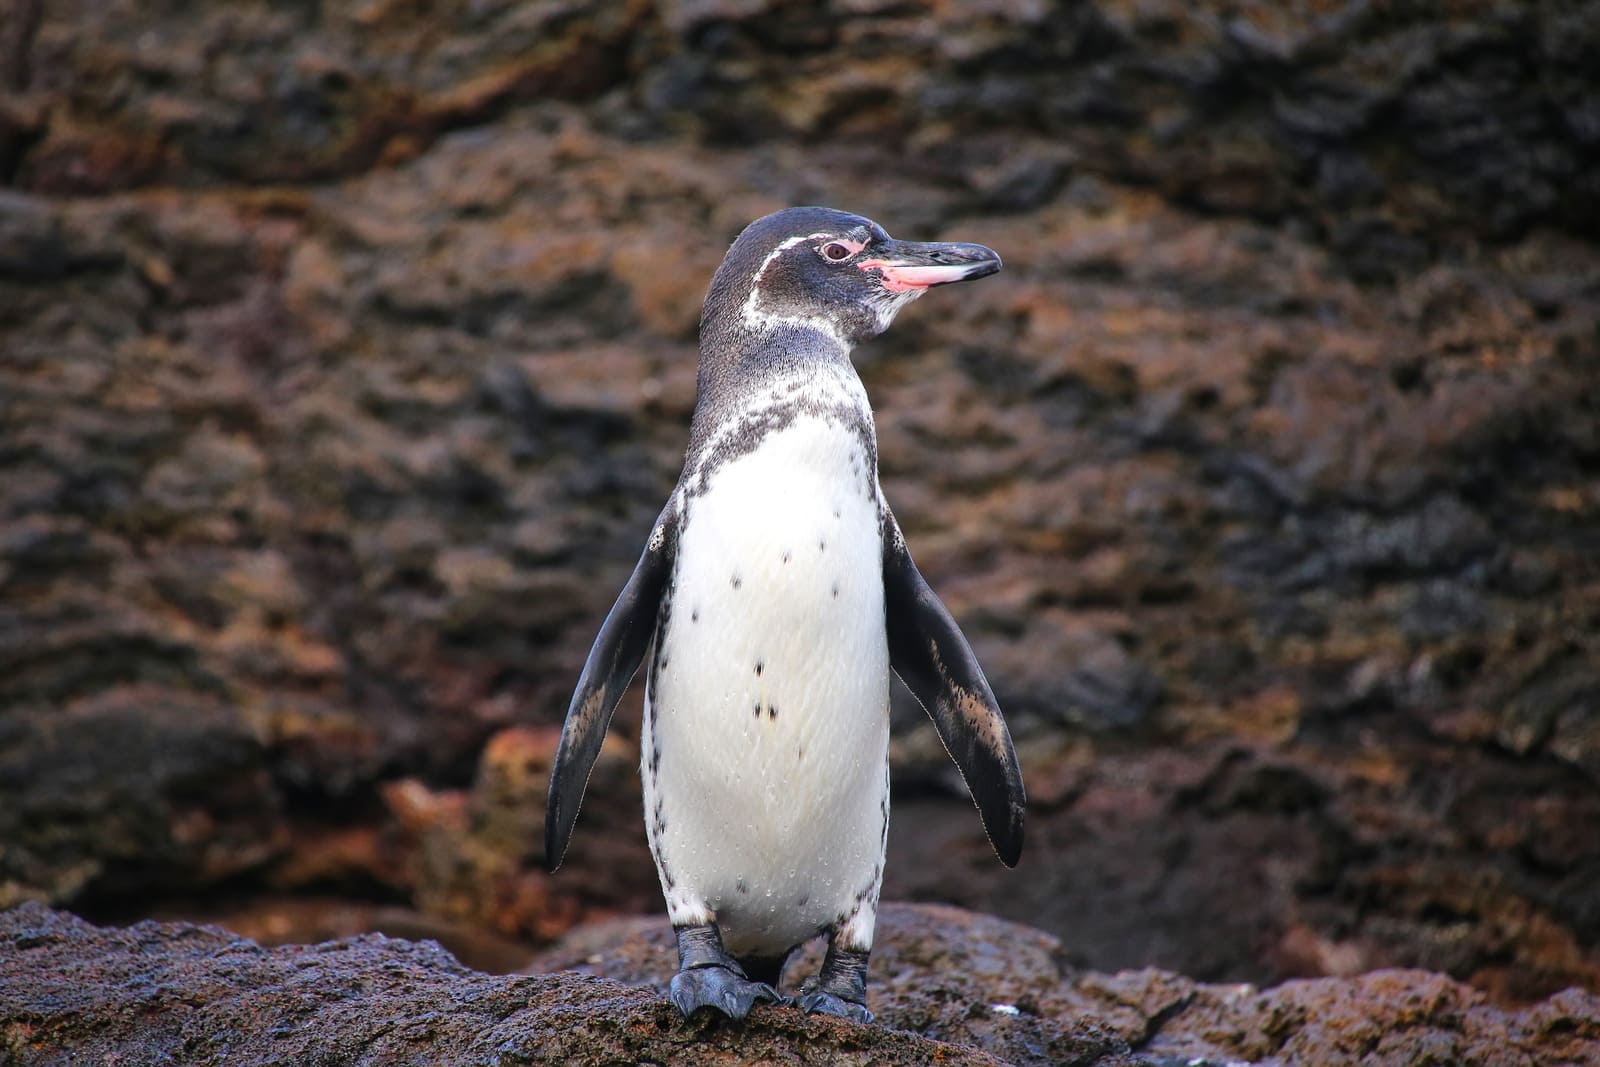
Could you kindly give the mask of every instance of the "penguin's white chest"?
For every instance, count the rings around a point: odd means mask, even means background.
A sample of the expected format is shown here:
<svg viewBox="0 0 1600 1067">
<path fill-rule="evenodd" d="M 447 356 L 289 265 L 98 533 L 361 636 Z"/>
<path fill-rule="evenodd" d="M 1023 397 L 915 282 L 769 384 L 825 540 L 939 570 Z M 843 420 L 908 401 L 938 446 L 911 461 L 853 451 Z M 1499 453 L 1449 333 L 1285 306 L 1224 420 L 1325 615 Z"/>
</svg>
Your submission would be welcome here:
<svg viewBox="0 0 1600 1067">
<path fill-rule="evenodd" d="M 862 434 L 833 417 L 801 413 L 767 433 L 749 451 L 729 453 L 704 480 L 690 480 L 667 617 L 657 635 L 642 750 L 647 825 L 675 923 L 704 908 L 714 915 L 731 952 L 781 951 L 876 904 L 886 830 L 889 666 L 885 624 L 879 504 L 873 458 Z"/>
</svg>

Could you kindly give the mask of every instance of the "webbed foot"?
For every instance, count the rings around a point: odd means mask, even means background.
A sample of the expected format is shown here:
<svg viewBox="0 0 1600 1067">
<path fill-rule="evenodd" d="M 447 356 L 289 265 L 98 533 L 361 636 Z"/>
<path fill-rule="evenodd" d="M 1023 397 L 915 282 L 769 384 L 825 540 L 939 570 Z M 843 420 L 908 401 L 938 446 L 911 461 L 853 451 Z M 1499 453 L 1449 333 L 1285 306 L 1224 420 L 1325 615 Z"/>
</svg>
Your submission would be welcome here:
<svg viewBox="0 0 1600 1067">
<path fill-rule="evenodd" d="M 686 1019 L 701 1008 L 709 1007 L 735 1020 L 743 1020 L 756 1003 L 790 1004 L 770 983 L 751 980 L 739 964 L 724 951 L 718 927 L 709 923 L 675 927 L 680 960 L 680 971 L 670 980 L 669 997 Z"/>
<path fill-rule="evenodd" d="M 873 1021 L 873 1015 L 864 1005 L 843 999 L 833 993 L 818 989 L 801 995 L 794 1002 L 796 1007 L 809 1014 L 825 1014 L 844 1018 L 861 1023 L 869 1023 Z"/>
<path fill-rule="evenodd" d="M 680 971 L 670 981 L 670 999 L 686 1019 L 701 1008 L 709 1007 L 735 1020 L 743 1020 L 756 1003 L 786 1004 L 787 1000 L 767 983 L 752 981 L 726 966 L 711 965 Z"/>
<path fill-rule="evenodd" d="M 866 994 L 865 979 L 869 955 L 868 950 L 844 948 L 836 933 L 831 940 L 820 974 L 804 983 L 801 994 L 794 1003 L 805 1012 L 831 1015 L 869 1024 L 874 1016 L 865 1006 Z"/>
</svg>

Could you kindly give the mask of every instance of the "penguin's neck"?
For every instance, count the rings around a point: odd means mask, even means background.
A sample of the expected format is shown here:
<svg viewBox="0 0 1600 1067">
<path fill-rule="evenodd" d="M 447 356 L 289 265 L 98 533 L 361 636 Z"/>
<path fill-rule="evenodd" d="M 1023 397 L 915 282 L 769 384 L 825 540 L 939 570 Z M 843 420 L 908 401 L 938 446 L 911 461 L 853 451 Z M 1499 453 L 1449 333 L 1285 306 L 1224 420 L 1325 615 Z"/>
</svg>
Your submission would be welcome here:
<svg viewBox="0 0 1600 1067">
<path fill-rule="evenodd" d="M 866 390 L 850 360 L 848 349 L 823 345 L 814 339 L 776 337 L 759 339 L 733 359 L 727 349 L 719 354 L 702 354 L 698 396 L 694 408 L 683 485 L 692 494 L 708 485 L 715 472 L 737 454 L 743 454 L 805 416 L 824 419 L 858 442 L 874 477 L 877 470 L 877 440 Z M 706 355 L 719 355 L 729 362 L 709 362 Z"/>
<path fill-rule="evenodd" d="M 842 381 L 853 383 L 853 392 L 862 389 L 850 359 L 852 347 L 837 331 L 803 320 L 791 320 L 752 328 L 735 315 L 702 322 L 701 353 L 697 376 L 697 400 L 691 426 L 689 457 L 693 458 L 720 429 L 733 420 L 743 417 L 752 407 L 769 405 L 773 390 L 780 389 L 789 394 L 813 382 L 819 385 Z"/>
<path fill-rule="evenodd" d="M 854 344 L 826 319 L 785 318 L 751 324 L 736 316 L 720 316 L 718 320 L 705 321 L 701 328 L 700 376 L 761 374 L 774 370 L 781 373 L 786 367 L 836 363 L 849 365 Z"/>
</svg>

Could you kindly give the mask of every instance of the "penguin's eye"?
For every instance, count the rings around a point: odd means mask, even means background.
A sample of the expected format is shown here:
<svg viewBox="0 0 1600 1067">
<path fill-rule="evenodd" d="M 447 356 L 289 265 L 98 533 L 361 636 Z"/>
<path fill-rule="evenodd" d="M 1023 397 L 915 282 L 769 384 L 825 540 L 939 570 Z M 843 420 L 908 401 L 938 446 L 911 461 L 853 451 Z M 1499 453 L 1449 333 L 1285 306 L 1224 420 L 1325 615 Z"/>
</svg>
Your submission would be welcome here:
<svg viewBox="0 0 1600 1067">
<path fill-rule="evenodd" d="M 820 250 L 822 255 L 827 259 L 834 262 L 838 262 L 848 259 L 858 250 L 843 242 L 834 241 L 826 244 Z"/>
</svg>

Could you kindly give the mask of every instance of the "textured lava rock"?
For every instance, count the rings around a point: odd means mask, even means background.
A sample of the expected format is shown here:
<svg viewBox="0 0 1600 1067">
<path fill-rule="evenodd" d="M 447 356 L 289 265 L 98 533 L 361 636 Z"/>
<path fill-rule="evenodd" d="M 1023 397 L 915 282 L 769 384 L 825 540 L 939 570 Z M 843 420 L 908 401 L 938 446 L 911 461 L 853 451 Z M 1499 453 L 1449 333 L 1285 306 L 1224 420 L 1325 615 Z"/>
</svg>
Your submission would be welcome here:
<svg viewBox="0 0 1600 1067">
<path fill-rule="evenodd" d="M 576 965 L 586 971 L 498 977 L 469 971 L 436 945 L 370 936 L 269 950 L 215 928 L 145 922 L 126 929 L 98 929 L 68 914 L 27 903 L 0 915 L 0 1050 L 25 1067 L 101 1060 L 241 1065 L 332 1060 L 353 1064 L 673 1062 L 691 1054 L 697 1062 L 1075 1065 L 1081 1067 L 1222 1063 L 1361 1065 L 1600 1063 L 1600 1002 L 1574 989 L 1516 1013 L 1495 1008 L 1481 994 L 1434 974 L 1399 972 L 1291 983 L 1273 990 L 1209 986 L 1159 971 L 1087 974 L 1064 964 L 1059 941 L 1041 932 L 952 908 L 888 905 L 883 912 L 871 1000 L 881 1025 L 867 1026 L 761 1006 L 745 1024 L 680 1019 L 657 989 L 672 968 L 671 932 L 662 920 L 631 920 L 583 928 L 539 961 L 540 966 Z M 814 950 L 791 968 L 791 975 L 821 962 Z"/>
<path fill-rule="evenodd" d="M 825 201 L 874 215 L 899 234 L 984 240 L 1006 256 L 1004 274 L 915 307 L 859 360 L 878 413 L 884 484 L 923 568 L 963 622 L 1014 724 L 1033 800 L 1023 874 L 996 865 L 938 742 L 912 708 L 897 711 L 890 894 L 958 902 L 1048 927 L 1075 963 L 1110 969 L 1158 963 L 1206 980 L 1268 980 L 1402 966 L 1444 971 L 1510 1002 L 1600 983 L 1600 427 L 1595 5 L 986 4 L 530 3 L 189 4 L 16 0 L 0 29 L 0 862 L 0 904 L 33 897 L 115 914 L 214 888 L 414 898 L 434 915 L 540 940 L 593 913 L 652 907 L 656 891 L 626 770 L 636 709 L 619 713 L 615 789 L 591 791 L 567 871 L 538 875 L 537 736 L 557 723 L 586 649 L 676 472 L 693 398 L 694 321 L 706 278 L 740 225 L 785 203 Z"/>
<path fill-rule="evenodd" d="M 24 187 L 50 192 L 96 191 L 191 179 L 268 183 L 338 177 L 416 155 L 450 130 L 491 120 L 520 104 L 551 99 L 588 102 L 609 127 L 637 136 L 669 131 L 712 143 L 795 141 L 915 153 L 918 168 L 967 184 L 973 202 L 1008 210 L 1040 207 L 1075 168 L 1156 187 L 1165 196 L 1211 210 L 1307 220 L 1368 269 L 1385 273 L 1459 230 L 1500 235 L 1541 223 L 1594 228 L 1600 203 L 1600 119 L 1589 58 L 1600 43 L 1600 18 L 1589 3 L 1383 7 L 1345 2 L 1309 11 L 1270 4 L 1103 3 L 1062 6 L 1015 1 L 983 6 L 864 3 L 829 9 L 762 2 L 644 2 L 580 5 L 339 3 L 298 10 L 260 4 L 195 13 L 183 5 L 75 0 L 18 21 L 11 85 L 57 105 L 46 118 L 20 107 L 10 168 Z"/>
<path fill-rule="evenodd" d="M 214 928 L 146 922 L 125 930 L 99 930 L 74 917 L 30 903 L 0 915 L 0 1049 L 10 1063 L 39 1067 L 106 1061 L 230 1065 L 329 1062 L 357 1065 L 672 1062 L 691 1049 L 700 1063 L 993 1064 L 992 1056 L 910 1034 L 759 1008 L 749 1026 L 685 1023 L 655 992 L 583 975 L 499 977 L 468 971 L 435 944 L 393 940 L 377 935 L 316 945 L 267 949 Z"/>
<path fill-rule="evenodd" d="M 882 1025 L 979 1047 L 1010 1063 L 1032 1065 L 1094 1064 L 1127 1048 L 1141 1063 L 1199 1065 L 1217 1063 L 1352 1065 L 1495 1064 L 1600 1063 L 1600 998 L 1572 989 L 1518 1012 L 1496 1008 L 1483 994 L 1434 973 L 1386 970 L 1352 978 L 1289 982 L 1274 988 L 1207 985 L 1154 969 L 1107 974 L 1079 971 L 1069 963 L 1061 941 L 1038 930 L 950 907 L 889 903 L 881 911 L 867 1002 Z M 665 985 L 675 965 L 673 936 L 665 920 L 636 918 L 580 928 L 534 962 L 534 970 L 570 968 L 635 984 Z M 814 942 L 786 968 L 786 989 L 817 971 L 823 947 Z"/>
</svg>

